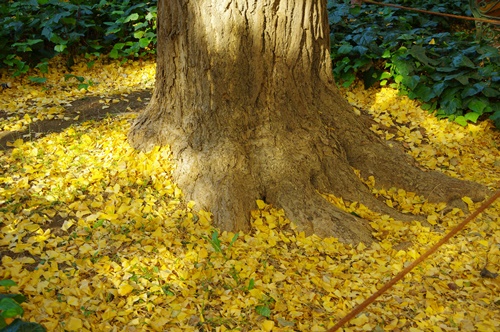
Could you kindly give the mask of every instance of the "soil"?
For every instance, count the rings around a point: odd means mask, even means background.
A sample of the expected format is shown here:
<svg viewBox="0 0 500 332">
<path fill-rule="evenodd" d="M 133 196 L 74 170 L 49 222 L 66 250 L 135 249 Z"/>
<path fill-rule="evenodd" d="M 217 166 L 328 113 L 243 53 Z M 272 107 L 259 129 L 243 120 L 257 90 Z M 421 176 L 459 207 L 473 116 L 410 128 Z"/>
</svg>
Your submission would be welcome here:
<svg viewBox="0 0 500 332">
<path fill-rule="evenodd" d="M 152 90 L 141 90 L 127 94 L 127 101 L 122 100 L 121 95 L 113 96 L 106 96 L 108 98 L 121 100 L 118 103 L 109 103 L 109 108 L 103 109 L 103 104 L 98 101 L 102 98 L 97 96 L 87 97 L 74 101 L 71 106 L 66 107 L 64 115 L 71 120 L 56 119 L 38 121 L 32 123 L 29 129 L 22 131 L 0 131 L 0 150 L 7 150 L 13 148 L 6 143 L 11 143 L 20 138 L 26 141 L 34 140 L 51 133 L 57 133 L 61 132 L 72 125 L 92 120 L 100 120 L 106 118 L 107 116 L 139 111 L 147 105 L 151 96 Z M 0 118 L 6 118 L 8 114 L 0 111 Z M 78 116 L 78 120 L 72 120 Z"/>
</svg>

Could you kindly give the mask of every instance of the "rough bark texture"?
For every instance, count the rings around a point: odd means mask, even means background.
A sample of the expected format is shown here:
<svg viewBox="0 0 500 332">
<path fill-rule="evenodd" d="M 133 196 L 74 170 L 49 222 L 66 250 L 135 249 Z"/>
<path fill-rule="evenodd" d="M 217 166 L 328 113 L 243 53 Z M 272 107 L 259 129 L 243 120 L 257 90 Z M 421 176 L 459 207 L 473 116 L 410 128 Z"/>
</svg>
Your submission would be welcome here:
<svg viewBox="0 0 500 332">
<path fill-rule="evenodd" d="M 151 103 L 135 122 L 129 136 L 130 144 L 139 149 L 147 150 L 156 145 L 170 144 L 178 165 L 173 176 L 187 198 L 196 201 L 198 206 L 212 211 L 216 225 L 227 230 L 249 230 L 249 210 L 256 208 L 255 200 L 260 199 L 284 209 L 290 219 L 296 222 L 309 234 L 334 235 L 346 242 L 371 241 L 371 234 L 366 222 L 332 206 L 318 192 L 332 193 L 348 200 L 360 201 L 375 210 L 406 220 L 413 217 L 400 214 L 374 198 L 353 172 L 352 167 L 360 169 L 364 177 L 374 175 L 378 184 L 388 187 L 394 186 L 426 195 L 433 201 L 453 201 L 467 194 L 476 200 L 484 199 L 485 191 L 481 186 L 452 179 L 435 172 L 423 172 L 399 149 L 389 147 L 377 137 L 339 94 L 333 81 L 329 51 L 329 31 L 325 0 L 166 0 L 159 1 L 158 50 L 156 86 Z"/>
</svg>

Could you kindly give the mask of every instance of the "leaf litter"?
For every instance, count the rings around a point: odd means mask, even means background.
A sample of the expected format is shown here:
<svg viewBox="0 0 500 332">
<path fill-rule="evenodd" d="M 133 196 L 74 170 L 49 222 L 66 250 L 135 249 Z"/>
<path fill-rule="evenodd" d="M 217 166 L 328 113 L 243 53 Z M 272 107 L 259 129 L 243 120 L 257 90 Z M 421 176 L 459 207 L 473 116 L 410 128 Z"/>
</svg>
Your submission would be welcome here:
<svg viewBox="0 0 500 332">
<path fill-rule="evenodd" d="M 371 211 L 359 202 L 346 202 L 339 197 L 325 195 L 330 201 L 345 210 L 369 220 L 379 241 L 368 247 L 361 243 L 354 247 L 340 243 L 334 238 L 307 237 L 289 221 L 283 211 L 257 200 L 250 233 L 221 232 L 212 227 L 210 212 L 194 210 L 196 202 L 186 202 L 171 178 L 173 164 L 168 146 L 146 153 L 134 151 L 127 143 L 126 134 L 135 115 L 129 112 L 100 120 L 77 123 L 61 132 L 26 141 L 17 139 L 8 150 L 0 150 L 0 252 L 1 258 L 0 279 L 11 279 L 19 285 L 10 291 L 29 297 L 23 305 L 26 319 L 40 323 L 52 331 L 325 331 L 409 264 L 466 216 L 458 209 L 447 210 L 445 204 L 429 204 L 424 197 L 396 188 L 379 188 L 375 178 L 362 179 L 377 197 L 403 212 L 426 215 L 428 224 L 401 222 Z M 500 281 L 495 277 L 500 270 L 500 205 L 498 201 L 448 243 L 344 327 L 344 331 L 497 331 L 500 327 Z M 425 168 L 439 170 L 449 175 L 482 183 L 494 190 L 500 180 L 500 133 L 487 121 L 465 127 L 446 121 L 440 121 L 419 108 L 417 103 L 388 88 L 365 90 L 356 86 L 343 92 L 356 111 L 369 113 L 375 122 L 371 129 L 392 144 L 399 142 Z M 95 82 L 86 90 L 78 90 L 76 83 L 64 79 L 64 65 L 54 60 L 45 86 L 36 85 L 17 78 L 0 95 L 0 127 L 3 132 L 29 129 L 31 123 L 55 118 L 64 119 L 66 106 L 83 97 L 98 96 L 103 109 L 138 89 L 151 88 L 154 83 L 154 61 L 129 62 L 99 61 L 90 69 L 82 61 L 76 65 L 74 74 Z M 472 210 L 479 207 L 465 196 L 464 201 Z"/>
</svg>

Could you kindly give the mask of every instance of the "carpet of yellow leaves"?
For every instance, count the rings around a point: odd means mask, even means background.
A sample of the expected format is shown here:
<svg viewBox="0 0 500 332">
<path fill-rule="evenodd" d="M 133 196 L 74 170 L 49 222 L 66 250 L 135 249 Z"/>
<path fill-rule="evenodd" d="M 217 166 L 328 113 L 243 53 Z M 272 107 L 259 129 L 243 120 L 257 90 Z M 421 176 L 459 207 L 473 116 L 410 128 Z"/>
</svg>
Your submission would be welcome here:
<svg viewBox="0 0 500 332">
<path fill-rule="evenodd" d="M 64 131 L 29 142 L 15 141 L 11 150 L 0 151 L 0 279 L 12 279 L 19 285 L 10 290 L 27 295 L 25 319 L 41 323 L 50 331 L 325 331 L 439 239 L 449 229 L 464 219 L 464 212 L 456 209 L 448 211 L 444 205 L 427 203 L 423 197 L 395 188 L 380 189 L 373 178 L 363 180 L 388 204 L 407 212 L 428 215 L 429 228 L 417 223 L 403 223 L 372 212 L 358 202 L 345 202 L 339 197 L 327 196 L 334 204 L 370 220 L 379 242 L 367 247 L 361 243 L 356 247 L 345 245 L 332 238 L 307 237 L 296 229 L 281 211 L 258 201 L 252 214 L 253 226 L 251 233 L 219 233 L 211 227 L 209 212 L 193 212 L 194 202 L 185 202 L 170 176 L 173 165 L 168 146 L 146 153 L 134 151 L 125 140 L 133 115 L 128 114 L 72 126 Z M 493 272 L 500 272 L 500 202 L 497 202 L 464 230 L 346 326 L 344 331 L 500 331 L 500 279 L 480 277 L 483 267 Z M 343 93 L 357 109 L 369 110 L 377 123 L 372 129 L 391 142 L 400 141 L 425 168 L 440 170 L 452 176 L 480 182 L 494 189 L 500 178 L 500 134 L 487 122 L 463 128 L 447 121 L 439 121 L 420 109 L 417 104 L 387 88 L 364 90 L 356 88 Z M 65 117 L 64 106 L 83 96 L 95 95 L 110 99 L 110 95 L 151 87 L 154 81 L 154 62 L 98 62 L 90 69 L 83 63 L 75 67 L 76 74 L 97 82 L 86 91 L 77 91 L 75 82 L 65 81 L 63 66 L 54 61 L 46 86 L 32 85 L 20 79 L 12 81 L 12 88 L 0 92 L 0 108 L 6 115 L 0 121 L 0 130 L 27 129 L 33 121 Z M 465 197 L 471 209 L 478 207 Z"/>
</svg>

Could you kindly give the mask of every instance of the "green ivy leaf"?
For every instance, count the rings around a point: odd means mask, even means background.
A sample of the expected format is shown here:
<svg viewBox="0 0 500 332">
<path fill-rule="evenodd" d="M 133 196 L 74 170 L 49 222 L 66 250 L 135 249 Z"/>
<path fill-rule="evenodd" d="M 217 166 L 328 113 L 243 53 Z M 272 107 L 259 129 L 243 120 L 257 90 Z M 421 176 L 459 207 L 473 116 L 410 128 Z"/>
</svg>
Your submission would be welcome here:
<svg viewBox="0 0 500 332">
<path fill-rule="evenodd" d="M 489 58 L 494 58 L 498 56 L 498 49 L 492 46 L 488 45 L 484 45 L 477 49 L 477 52 L 481 54 L 481 55 L 480 59 Z"/>
<path fill-rule="evenodd" d="M 9 279 L 4 279 L 6 280 L 0 280 L 0 287 L 3 287 L 7 289 L 7 290 L 11 287 L 17 286 L 17 283 Z"/>
<path fill-rule="evenodd" d="M 485 87 L 483 83 L 479 82 L 475 84 L 474 85 L 465 87 L 461 94 L 462 98 L 463 98 L 475 95 L 482 91 Z"/>
<path fill-rule="evenodd" d="M 346 88 L 348 87 L 355 81 L 356 77 L 355 73 L 353 71 L 349 71 L 344 73 L 343 73 L 340 78 L 341 78 L 341 81 L 343 81 L 342 86 Z"/>
<path fill-rule="evenodd" d="M 337 54 L 348 54 L 352 51 L 353 47 L 352 45 L 343 43 L 337 50 Z"/>
<path fill-rule="evenodd" d="M 21 319 L 15 319 L 12 323 L 5 328 L 0 331 L 3 332 L 46 332 L 46 329 L 41 325 L 37 323 L 29 322 L 22 321 Z"/>
<path fill-rule="evenodd" d="M 380 76 L 380 78 L 381 80 L 391 78 L 392 76 L 392 74 L 388 72 L 382 72 Z"/>
<path fill-rule="evenodd" d="M 141 48 L 145 48 L 150 44 L 150 40 L 147 38 L 141 38 L 139 41 L 139 45 Z"/>
<path fill-rule="evenodd" d="M 456 67 L 461 67 L 476 68 L 476 66 L 468 57 L 463 54 L 459 54 L 452 59 L 452 64 Z"/>
<path fill-rule="evenodd" d="M 381 57 L 385 59 L 387 59 L 391 57 L 392 56 L 391 51 L 390 49 L 386 49 L 382 55 Z"/>
<path fill-rule="evenodd" d="M 402 59 L 394 59 L 393 62 L 395 70 L 396 71 L 398 75 L 407 76 L 409 76 L 414 73 L 414 67 L 413 62 Z"/>
<path fill-rule="evenodd" d="M 131 14 L 125 19 L 123 23 L 128 23 L 126 22 L 134 21 L 138 20 L 139 16 L 137 13 L 133 13 Z"/>
<path fill-rule="evenodd" d="M 494 112 L 489 118 L 490 119 L 494 122 L 496 128 L 500 129 L 500 110 L 498 110 Z"/>
<path fill-rule="evenodd" d="M 395 76 L 395 82 L 399 84 L 400 83 L 404 80 L 404 76 L 400 75 Z"/>
<path fill-rule="evenodd" d="M 456 77 L 454 78 L 463 85 L 466 86 L 470 84 L 469 79 L 471 78 L 470 75 L 466 75 L 464 72 L 463 74 Z"/>
<path fill-rule="evenodd" d="M 23 308 L 14 300 L 10 298 L 2 298 L 0 301 L 0 315 L 5 318 L 12 318 L 18 316 L 22 316 L 24 312 Z"/>
<path fill-rule="evenodd" d="M 113 47 L 113 49 L 118 50 L 120 50 L 124 48 L 125 47 L 125 43 L 116 43 Z"/>
<path fill-rule="evenodd" d="M 455 88 L 446 88 L 441 97 L 440 105 L 443 110 L 444 110 L 446 114 L 451 115 L 456 113 L 458 109 L 462 108 L 462 101 L 459 95 L 458 94 L 461 88 L 457 87 L 453 87 Z"/>
<path fill-rule="evenodd" d="M 467 105 L 469 109 L 479 114 L 483 114 L 483 113 L 485 109 L 488 105 L 488 103 L 486 100 L 478 98 L 474 98 Z"/>
<path fill-rule="evenodd" d="M 354 6 L 356 7 L 352 7 L 349 9 L 349 13 L 354 16 L 359 15 L 361 11 L 361 6 Z"/>
<path fill-rule="evenodd" d="M 425 103 L 421 105 L 421 107 L 423 110 L 427 110 L 429 112 L 434 112 L 432 111 L 436 110 L 437 104 L 437 102 L 435 101 L 431 103 Z"/>
<path fill-rule="evenodd" d="M 430 101 L 431 99 L 435 97 L 435 94 L 431 88 L 423 84 L 419 84 L 415 90 L 413 91 L 414 93 L 417 97 L 418 98 L 423 101 L 426 102 Z"/>
<path fill-rule="evenodd" d="M 466 114 L 464 116 L 467 121 L 472 121 L 470 122 L 476 123 L 481 114 L 474 112 L 470 112 Z"/>
<path fill-rule="evenodd" d="M 433 88 L 434 94 L 439 97 L 445 89 L 447 87 L 447 83 L 445 82 L 439 82 L 435 84 L 434 83 Z"/>
<path fill-rule="evenodd" d="M 117 59 L 119 57 L 119 53 L 117 49 L 116 50 L 115 48 L 111 50 L 109 54 L 109 57 L 113 59 Z"/>
<path fill-rule="evenodd" d="M 54 49 L 57 52 L 62 53 L 67 47 L 68 46 L 63 44 L 59 44 L 55 46 Z"/>
<path fill-rule="evenodd" d="M 438 65 L 440 61 L 429 58 L 426 53 L 426 49 L 424 47 L 417 45 L 413 45 L 410 49 L 409 53 L 415 58 L 427 66 L 432 67 L 434 67 Z"/>
<path fill-rule="evenodd" d="M 255 307 L 256 311 L 259 315 L 269 318 L 271 314 L 271 310 L 270 309 L 267 305 L 260 305 Z"/>
<path fill-rule="evenodd" d="M 489 97 L 496 98 L 500 96 L 500 89 L 495 89 L 488 87 L 486 87 L 482 92 L 485 97 Z"/>
<path fill-rule="evenodd" d="M 26 302 L 26 298 L 24 295 L 20 294 L 0 294 L 0 300 L 4 298 L 10 298 L 14 300 L 18 303 L 20 304 Z"/>
<path fill-rule="evenodd" d="M 414 75 L 412 76 L 404 77 L 403 82 L 403 84 L 407 86 L 410 90 L 412 90 L 416 88 L 420 81 L 420 76 L 416 75 Z"/>
<path fill-rule="evenodd" d="M 28 79 L 32 82 L 42 84 L 40 83 L 45 83 L 47 80 L 47 78 L 43 77 L 39 77 L 29 76 Z"/>
<path fill-rule="evenodd" d="M 464 116 L 458 116 L 453 120 L 457 123 L 462 126 L 466 126 L 467 125 L 467 121 Z"/>
<path fill-rule="evenodd" d="M 139 39 L 143 37 L 145 33 L 143 30 L 138 31 L 134 32 L 133 36 L 135 37 L 133 38 Z"/>
</svg>

